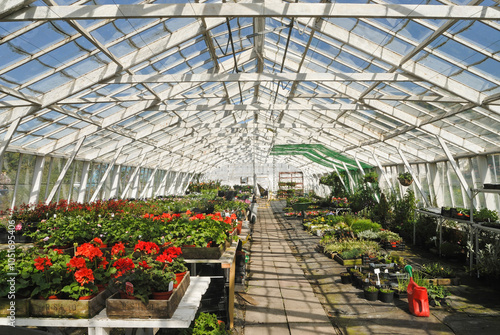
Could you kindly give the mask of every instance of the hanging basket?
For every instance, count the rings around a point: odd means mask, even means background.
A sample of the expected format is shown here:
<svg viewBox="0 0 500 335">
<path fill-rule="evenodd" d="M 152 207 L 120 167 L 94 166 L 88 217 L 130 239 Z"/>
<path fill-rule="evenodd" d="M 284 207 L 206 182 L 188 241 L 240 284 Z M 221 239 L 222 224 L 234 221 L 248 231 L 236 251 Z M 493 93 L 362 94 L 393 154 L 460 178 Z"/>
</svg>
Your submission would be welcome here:
<svg viewBox="0 0 500 335">
<path fill-rule="evenodd" d="M 414 179 L 398 179 L 401 185 L 404 186 L 410 186 L 412 184 L 413 180 Z"/>
</svg>

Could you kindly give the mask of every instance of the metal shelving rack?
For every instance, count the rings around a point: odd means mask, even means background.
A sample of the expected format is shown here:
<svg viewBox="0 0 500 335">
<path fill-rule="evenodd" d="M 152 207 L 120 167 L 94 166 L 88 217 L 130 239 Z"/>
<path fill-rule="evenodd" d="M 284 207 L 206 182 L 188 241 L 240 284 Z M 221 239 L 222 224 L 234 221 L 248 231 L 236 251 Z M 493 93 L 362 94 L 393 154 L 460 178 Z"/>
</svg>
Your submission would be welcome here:
<svg viewBox="0 0 500 335">
<path fill-rule="evenodd" d="M 475 196 L 482 192 L 483 193 L 491 193 L 500 194 L 500 189 L 479 188 L 481 189 L 471 188 L 470 211 L 469 220 L 463 220 L 442 216 L 436 208 L 434 212 L 432 209 L 426 210 L 421 210 L 417 209 L 416 212 L 427 215 L 439 218 L 438 228 L 439 232 L 439 255 L 441 255 L 442 231 L 442 227 L 444 220 L 451 220 L 460 223 L 466 224 L 469 231 L 469 241 L 474 247 L 469 258 L 469 269 L 472 270 L 475 257 L 477 263 L 477 250 L 479 250 L 479 235 L 480 231 L 496 234 L 498 236 L 500 236 L 500 229 L 483 226 L 482 223 L 474 223 L 473 214 L 475 208 L 474 201 Z M 414 225 L 414 234 L 413 238 L 415 243 L 416 228 Z M 477 274 L 478 278 L 479 274 Z"/>
<path fill-rule="evenodd" d="M 301 172 L 279 172 L 279 182 L 278 186 L 281 183 L 294 182 L 295 184 L 294 188 L 293 188 L 295 192 L 295 195 L 303 195 L 304 191 L 303 177 L 303 173 Z M 287 187 L 281 187 L 280 185 L 279 190 L 290 189 Z"/>
</svg>

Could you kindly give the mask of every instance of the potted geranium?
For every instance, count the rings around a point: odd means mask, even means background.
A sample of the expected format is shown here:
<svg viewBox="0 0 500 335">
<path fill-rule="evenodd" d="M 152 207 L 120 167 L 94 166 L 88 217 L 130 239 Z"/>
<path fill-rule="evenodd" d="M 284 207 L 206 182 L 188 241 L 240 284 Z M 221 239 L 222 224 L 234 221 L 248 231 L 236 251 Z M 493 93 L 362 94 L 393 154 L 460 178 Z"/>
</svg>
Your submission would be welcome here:
<svg viewBox="0 0 500 335">
<path fill-rule="evenodd" d="M 151 273 L 147 271 L 151 266 L 145 261 L 139 261 L 137 266 L 130 258 L 121 258 L 112 265 L 117 269 L 116 275 L 120 275 L 113 281 L 112 285 L 119 290 L 121 299 L 140 299 L 143 303 L 147 304 L 152 293 Z M 131 268 L 128 271 L 124 271 L 124 267 Z"/>
<path fill-rule="evenodd" d="M 35 257 L 32 264 L 33 270 L 32 281 L 34 285 L 34 288 L 31 294 L 31 297 L 42 299 L 58 299 L 65 285 L 72 282 L 71 275 L 67 270 L 66 264 L 70 261 L 70 256 L 57 249 L 51 250 L 46 254 L 40 254 Z"/>
<path fill-rule="evenodd" d="M 169 269 L 168 265 L 157 258 L 150 266 L 146 264 L 147 268 L 151 275 L 152 298 L 158 300 L 168 300 L 171 295 L 173 291 L 174 286 L 175 274 Z"/>
<path fill-rule="evenodd" d="M 180 283 L 186 274 L 187 268 L 184 261 L 182 257 L 178 257 L 182 254 L 181 248 L 172 246 L 168 248 L 160 255 L 156 259 L 156 261 L 164 265 L 163 269 L 172 273 L 175 275 L 175 279 L 174 288 L 178 287 Z"/>
<path fill-rule="evenodd" d="M 85 300 L 90 299 L 107 286 L 112 275 L 117 272 L 116 268 L 108 267 L 109 263 L 99 246 L 102 245 L 102 240 L 98 238 L 94 238 L 90 243 L 85 243 L 77 247 L 75 254 L 67 264 L 68 271 L 74 275 L 74 280 L 68 285 L 63 288 L 62 292 L 66 292 L 71 299 Z"/>
</svg>

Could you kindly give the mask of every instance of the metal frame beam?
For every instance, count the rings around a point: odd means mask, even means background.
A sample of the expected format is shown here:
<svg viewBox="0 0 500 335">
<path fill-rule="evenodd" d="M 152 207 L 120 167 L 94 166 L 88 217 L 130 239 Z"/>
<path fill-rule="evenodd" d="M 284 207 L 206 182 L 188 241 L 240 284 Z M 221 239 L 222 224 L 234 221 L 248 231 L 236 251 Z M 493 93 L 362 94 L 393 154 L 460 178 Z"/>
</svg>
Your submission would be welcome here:
<svg viewBox="0 0 500 335">
<path fill-rule="evenodd" d="M 120 154 L 123 147 L 120 147 L 116 152 L 111 162 L 109 162 L 108 166 L 99 183 L 90 200 L 90 202 L 94 202 L 96 199 L 98 195 L 108 176 L 116 162 Z"/>
<path fill-rule="evenodd" d="M 64 178 L 66 174 L 74 160 L 83 143 L 86 137 L 82 137 L 77 143 L 70 158 L 67 160 L 64 166 L 59 175 L 57 180 L 52 189 L 45 202 L 46 205 L 50 204 L 51 201 L 61 185 Z"/>
<path fill-rule="evenodd" d="M 219 17 L 287 17 L 308 18 L 312 17 L 339 18 L 361 17 L 368 18 L 439 19 L 490 20 L 500 20 L 500 12 L 498 8 L 485 6 L 411 5 L 380 4 L 300 3 L 207 3 L 189 3 L 185 4 L 153 4 L 131 5 L 78 5 L 50 7 L 31 7 L 17 11 L 2 18 L 3 21 L 70 20 L 75 20 L 135 18 L 163 18 L 192 17 L 196 18 Z"/>
</svg>

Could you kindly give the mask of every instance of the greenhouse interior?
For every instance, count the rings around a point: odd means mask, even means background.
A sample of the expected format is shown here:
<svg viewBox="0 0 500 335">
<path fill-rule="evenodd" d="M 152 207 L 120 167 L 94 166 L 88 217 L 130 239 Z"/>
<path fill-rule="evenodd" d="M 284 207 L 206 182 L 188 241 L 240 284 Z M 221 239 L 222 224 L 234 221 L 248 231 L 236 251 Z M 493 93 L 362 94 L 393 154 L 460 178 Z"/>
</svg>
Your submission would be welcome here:
<svg viewBox="0 0 500 335">
<path fill-rule="evenodd" d="M 307 335 L 312 334 L 500 334 L 500 1 L 260 0 L 0 0 L 0 317 L 0 334 L 128 335 L 155 334 Z"/>
</svg>

